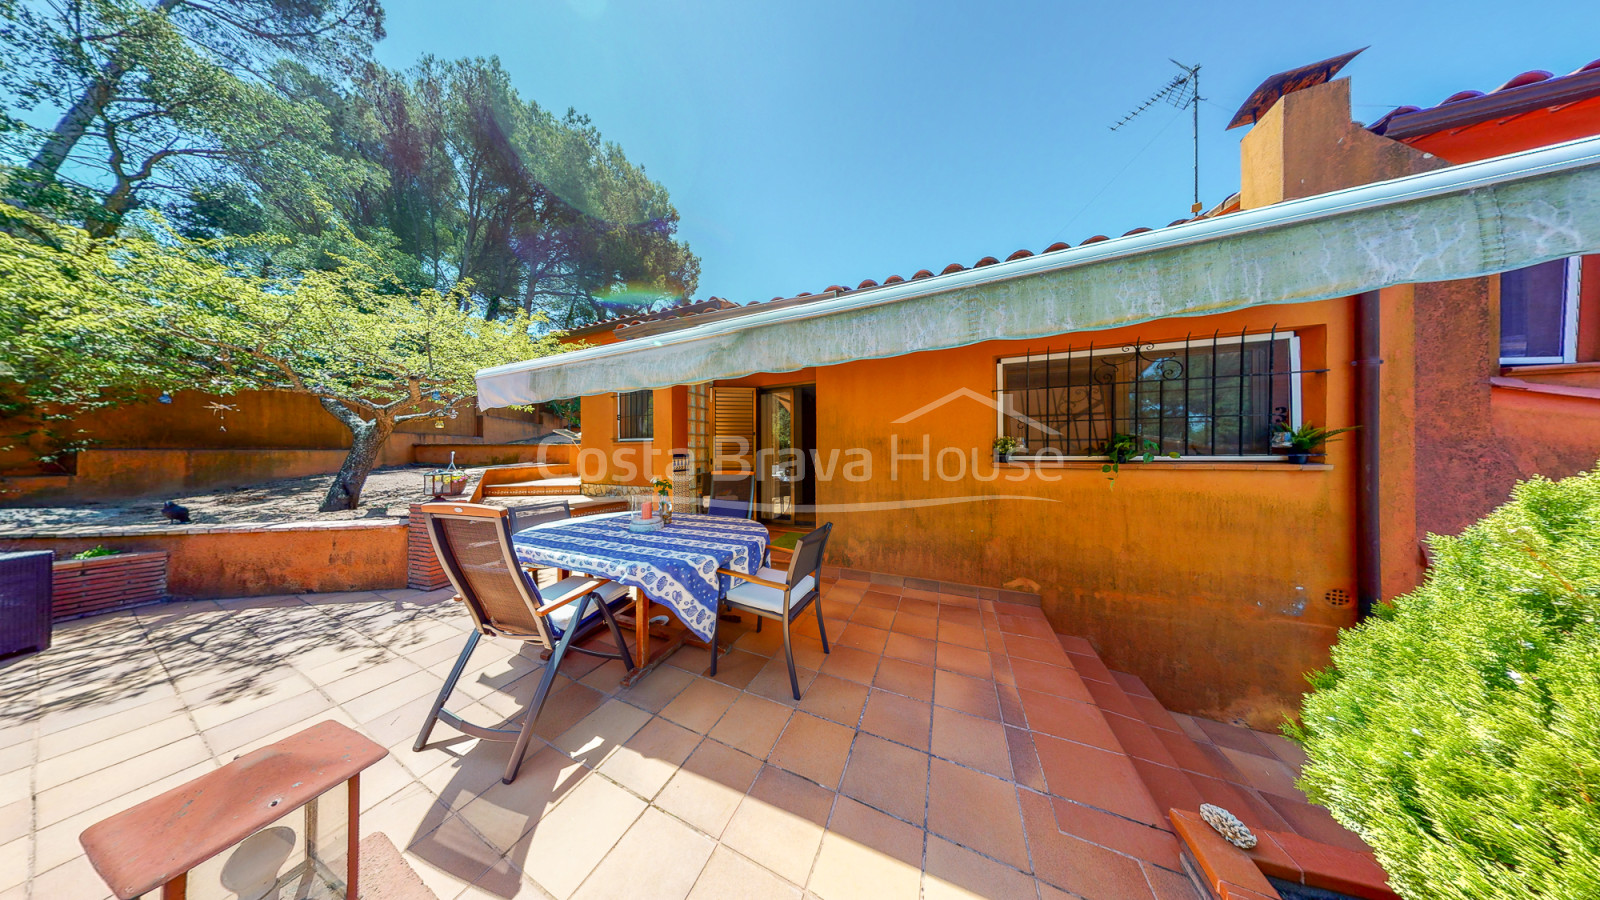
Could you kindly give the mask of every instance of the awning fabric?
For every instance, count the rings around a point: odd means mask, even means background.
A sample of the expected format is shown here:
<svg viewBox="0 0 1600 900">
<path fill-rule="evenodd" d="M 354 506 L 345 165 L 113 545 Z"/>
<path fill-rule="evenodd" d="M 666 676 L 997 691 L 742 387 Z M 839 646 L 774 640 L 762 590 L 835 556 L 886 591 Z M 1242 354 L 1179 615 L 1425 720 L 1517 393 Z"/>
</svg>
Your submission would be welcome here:
<svg viewBox="0 0 1600 900">
<path fill-rule="evenodd" d="M 1600 138 L 1591 138 L 947 275 L 727 318 L 679 330 L 489 369 L 476 375 L 482 408 L 738 377 L 968 345 L 993 339 L 1029 339 L 1130 325 L 1162 318 L 1224 312 L 1253 306 L 1322 300 L 1398 284 L 1445 281 L 1500 272 L 1563 257 L 1600 252 Z"/>
</svg>

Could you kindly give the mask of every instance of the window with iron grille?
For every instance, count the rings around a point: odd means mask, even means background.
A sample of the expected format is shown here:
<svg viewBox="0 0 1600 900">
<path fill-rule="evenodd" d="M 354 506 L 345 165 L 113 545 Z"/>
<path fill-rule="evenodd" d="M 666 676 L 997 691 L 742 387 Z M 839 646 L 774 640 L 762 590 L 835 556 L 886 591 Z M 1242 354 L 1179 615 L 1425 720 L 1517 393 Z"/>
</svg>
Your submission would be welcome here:
<svg viewBox="0 0 1600 900">
<path fill-rule="evenodd" d="M 1116 434 L 1134 434 L 1157 443 L 1162 454 L 1175 452 L 1184 457 L 1251 457 L 1271 455 L 1273 429 L 1278 423 L 1300 424 L 1299 349 L 1295 335 L 1274 330 L 1264 334 L 1215 335 L 1168 343 L 1136 343 L 1049 350 L 1000 360 L 998 365 L 999 431 L 1020 441 L 1017 456 L 1095 457 L 1105 455 L 1105 446 Z"/>
<path fill-rule="evenodd" d="M 649 390 L 642 390 L 616 394 L 617 412 L 617 438 L 622 441 L 649 440 L 653 438 L 653 392 Z"/>
</svg>

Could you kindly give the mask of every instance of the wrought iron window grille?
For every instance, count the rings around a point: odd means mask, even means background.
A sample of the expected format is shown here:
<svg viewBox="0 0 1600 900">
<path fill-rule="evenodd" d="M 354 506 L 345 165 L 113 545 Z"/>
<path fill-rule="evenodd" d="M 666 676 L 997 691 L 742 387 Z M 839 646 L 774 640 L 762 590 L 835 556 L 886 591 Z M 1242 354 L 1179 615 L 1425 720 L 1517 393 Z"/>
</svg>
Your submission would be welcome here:
<svg viewBox="0 0 1600 900">
<path fill-rule="evenodd" d="M 649 390 L 634 391 L 617 393 L 616 398 L 617 420 L 617 440 L 650 440 L 653 436 L 653 392 Z"/>
<path fill-rule="evenodd" d="M 1265 332 L 1220 333 L 1163 343 L 1136 341 L 1034 352 L 997 361 L 997 432 L 1022 442 L 1014 458 L 1098 458 L 1106 456 L 1106 445 L 1116 434 L 1132 434 L 1156 442 L 1160 453 L 1203 458 L 1258 458 L 1272 455 L 1275 426 L 1300 424 L 1301 376 L 1326 373 L 1328 369 L 1301 369 L 1297 335 L 1274 327 Z"/>
</svg>

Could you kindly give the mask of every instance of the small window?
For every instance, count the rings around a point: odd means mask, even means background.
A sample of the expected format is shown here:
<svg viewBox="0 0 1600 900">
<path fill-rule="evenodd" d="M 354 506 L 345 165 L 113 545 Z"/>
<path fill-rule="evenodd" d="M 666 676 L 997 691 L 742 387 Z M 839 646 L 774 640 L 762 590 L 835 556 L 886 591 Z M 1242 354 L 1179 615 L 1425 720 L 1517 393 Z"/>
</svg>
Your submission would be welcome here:
<svg viewBox="0 0 1600 900">
<path fill-rule="evenodd" d="M 1162 453 L 1176 452 L 1183 457 L 1246 457 L 1270 455 L 1274 425 L 1299 422 L 1298 343 L 1292 334 L 1280 333 L 1196 339 L 1186 342 L 1052 352 L 1000 360 L 1000 433 L 1018 439 L 1022 456 L 1057 455 L 1082 458 L 1103 455 L 1103 446 L 1116 434 L 1137 434 L 1156 443 Z"/>
<path fill-rule="evenodd" d="M 1500 361 L 1506 364 L 1557 363 L 1573 361 L 1575 357 L 1578 284 L 1578 259 L 1556 260 L 1501 274 L 1501 324 Z"/>
<path fill-rule="evenodd" d="M 641 441 L 653 439 L 653 393 L 650 389 L 616 394 L 617 406 L 618 440 L 627 441 Z"/>
</svg>

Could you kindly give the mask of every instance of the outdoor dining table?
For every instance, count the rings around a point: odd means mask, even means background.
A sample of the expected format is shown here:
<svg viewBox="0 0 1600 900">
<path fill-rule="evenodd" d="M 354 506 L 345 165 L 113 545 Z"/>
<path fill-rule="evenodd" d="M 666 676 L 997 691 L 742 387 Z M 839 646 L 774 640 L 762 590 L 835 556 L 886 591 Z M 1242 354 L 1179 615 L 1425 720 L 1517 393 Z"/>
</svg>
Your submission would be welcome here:
<svg viewBox="0 0 1600 900">
<path fill-rule="evenodd" d="M 764 561 L 769 538 L 766 527 L 752 520 L 706 515 L 674 515 L 671 524 L 653 532 L 637 533 L 629 530 L 629 512 L 581 517 L 549 522 L 516 532 L 511 539 L 520 562 L 528 566 L 557 568 L 610 579 L 628 587 L 634 595 L 634 627 L 639 669 L 625 682 L 629 684 L 680 645 L 688 635 L 681 633 L 652 658 L 650 649 L 649 610 L 652 601 L 668 608 L 698 640 L 710 643 L 718 611 L 718 601 L 730 585 L 731 577 L 718 574 L 718 569 L 754 574 Z"/>
</svg>

